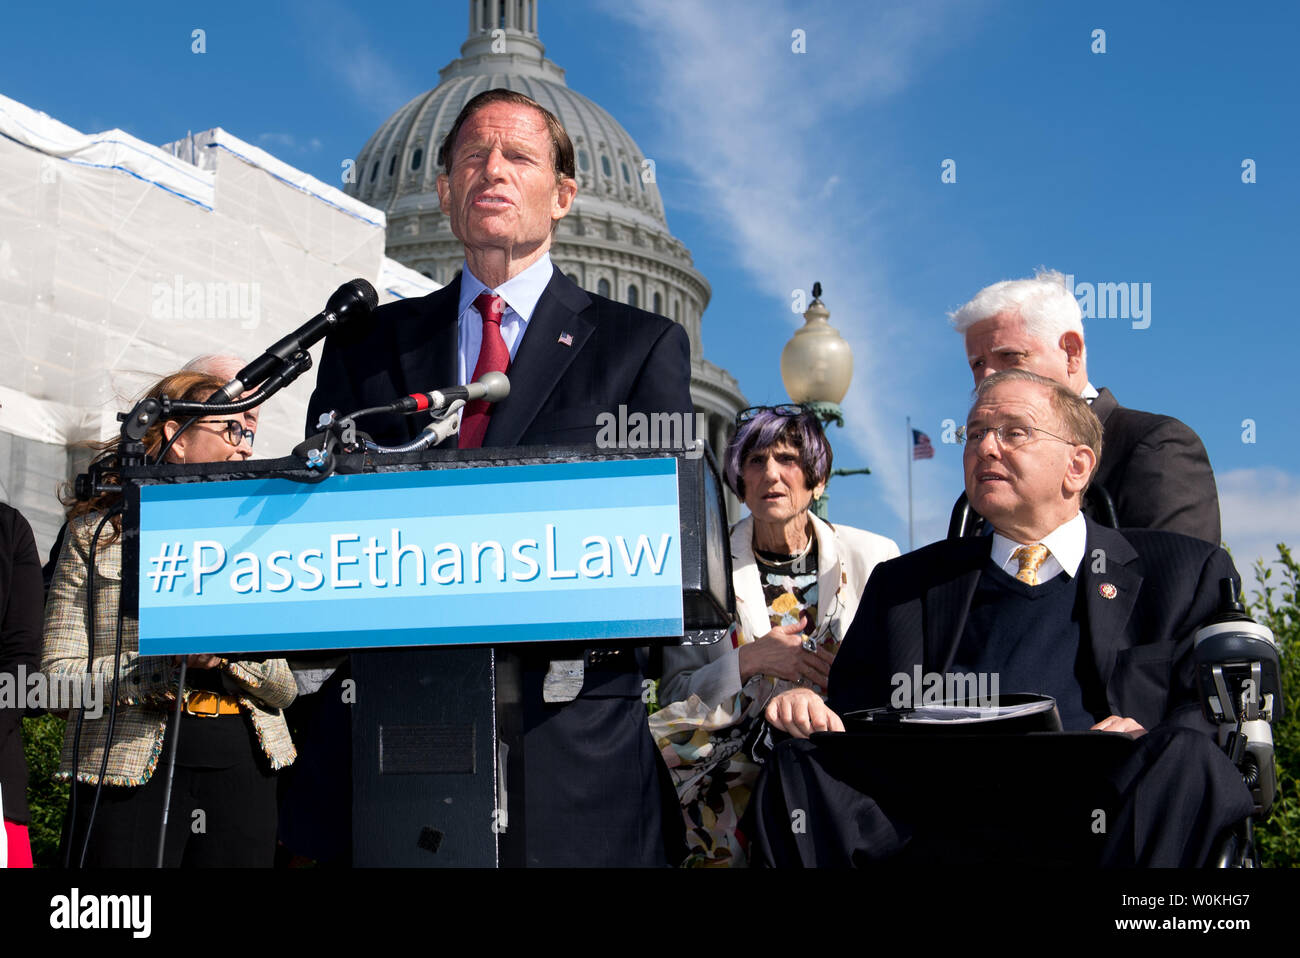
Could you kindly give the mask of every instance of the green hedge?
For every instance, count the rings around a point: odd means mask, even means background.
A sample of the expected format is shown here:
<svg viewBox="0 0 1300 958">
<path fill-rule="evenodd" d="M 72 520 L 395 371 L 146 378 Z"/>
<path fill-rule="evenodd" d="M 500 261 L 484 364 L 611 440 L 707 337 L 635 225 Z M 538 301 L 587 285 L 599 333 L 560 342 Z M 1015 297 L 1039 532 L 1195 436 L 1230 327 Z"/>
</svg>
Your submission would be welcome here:
<svg viewBox="0 0 1300 958">
<path fill-rule="evenodd" d="M 1253 595 L 1250 609 L 1252 616 L 1272 630 L 1281 648 L 1281 679 L 1284 691 L 1284 716 L 1273 724 L 1274 743 L 1278 762 L 1278 799 L 1269 819 L 1256 828 L 1262 864 L 1274 867 L 1295 867 L 1300 863 L 1300 711 L 1300 568 L 1287 545 L 1278 544 L 1280 560 L 1269 568 L 1257 561 L 1255 571 L 1261 586 Z"/>
<path fill-rule="evenodd" d="M 47 714 L 35 719 L 23 719 L 24 748 L 29 774 L 28 802 L 31 815 L 29 830 L 35 867 L 58 867 L 61 863 L 59 852 L 60 839 L 69 793 L 68 783 L 56 781 L 53 777 L 57 770 L 63 739 L 65 723 L 63 719 Z"/>
</svg>

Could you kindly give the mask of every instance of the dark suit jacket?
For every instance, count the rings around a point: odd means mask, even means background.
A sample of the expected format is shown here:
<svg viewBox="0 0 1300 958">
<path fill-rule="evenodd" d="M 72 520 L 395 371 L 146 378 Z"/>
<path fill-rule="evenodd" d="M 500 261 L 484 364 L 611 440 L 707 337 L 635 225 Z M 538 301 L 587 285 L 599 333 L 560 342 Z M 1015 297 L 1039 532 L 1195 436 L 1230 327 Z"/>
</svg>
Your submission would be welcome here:
<svg viewBox="0 0 1300 958">
<path fill-rule="evenodd" d="M 664 318 L 584 291 L 557 269 L 539 301 L 509 370 L 510 396 L 494 405 L 484 447 L 595 442 L 598 433 L 597 416 L 626 404 L 628 412 L 691 412 L 689 344 L 684 328 Z M 457 313 L 460 277 L 429 296 L 380 306 L 370 323 L 347 327 L 326 340 L 315 390 L 308 405 L 307 431 L 312 433 L 320 413 L 332 407 L 344 413 L 394 400 L 404 394 L 454 385 L 457 374 Z M 410 440 L 430 421 L 427 414 L 409 416 L 366 417 L 357 426 L 383 445 Z"/>
<path fill-rule="evenodd" d="M 680 815 L 645 720 L 641 668 L 627 652 L 606 665 L 587 664 L 584 685 L 577 699 L 561 706 L 543 703 L 542 682 L 549 659 L 582 658 L 583 647 L 549 644 L 539 652 L 522 651 L 524 749 L 522 777 L 526 784 L 525 854 L 529 865 L 650 865 L 667 863 L 677 849 L 665 850 L 664 823 L 680 829 Z M 595 443 L 598 432 L 597 416 L 605 412 L 691 412 L 689 342 L 684 329 L 668 319 L 583 291 L 557 268 L 538 303 L 509 370 L 511 394 L 494 407 L 484 446 Z M 309 404 L 308 431 L 312 432 L 320 412 L 332 408 L 344 413 L 457 382 L 457 319 L 460 278 L 426 297 L 380 306 L 370 324 L 326 339 L 316 389 Z M 427 413 L 408 417 L 372 417 L 357 424 L 382 445 L 408 441 L 429 422 Z M 507 781 L 520 780 L 512 770 Z"/>
<path fill-rule="evenodd" d="M 0 673 L 15 676 L 20 665 L 25 666 L 28 677 L 40 670 L 43 618 L 43 595 L 40 562 L 31 528 L 21 514 L 8 505 L 0 504 Z M 21 719 L 25 713 L 23 709 L 0 707 L 0 789 L 3 793 L 3 816 L 24 824 L 28 821 L 28 808 L 26 798 L 27 776 L 21 731 Z M 14 691 L 21 695 L 27 691 L 25 687 L 14 686 Z"/>
<path fill-rule="evenodd" d="M 1192 652 L 1193 632 L 1218 609 L 1218 581 L 1225 577 L 1240 578 L 1224 550 L 1187 536 L 1148 530 L 1112 530 L 1087 520 L 1087 548 L 1076 580 L 1086 611 L 1080 648 L 1090 655 L 1098 688 L 1104 691 L 1106 713 L 1132 718 L 1149 730 L 1167 719 L 1208 732 L 1213 728 L 1200 716 Z M 868 582 L 858 612 L 830 671 L 828 705 L 838 713 L 889 704 L 892 675 L 911 672 L 917 662 L 925 672 L 945 673 L 952 665 L 981 572 L 989 560 L 991 536 L 942 541 L 877 566 Z M 1106 599 L 1102 585 L 1114 585 L 1114 597 Z M 1001 689 L 1005 693 L 1038 691 L 1033 689 Z"/>
<path fill-rule="evenodd" d="M 1178 419 L 1121 407 L 1108 389 L 1101 388 L 1091 407 L 1103 425 L 1103 449 L 1100 464 L 1092 482 L 1104 486 L 1114 500 L 1119 527 L 1159 529 L 1193 536 L 1217 545 L 1221 542 L 1220 516 L 1215 480 L 1205 448 L 1196 434 Z"/>
</svg>

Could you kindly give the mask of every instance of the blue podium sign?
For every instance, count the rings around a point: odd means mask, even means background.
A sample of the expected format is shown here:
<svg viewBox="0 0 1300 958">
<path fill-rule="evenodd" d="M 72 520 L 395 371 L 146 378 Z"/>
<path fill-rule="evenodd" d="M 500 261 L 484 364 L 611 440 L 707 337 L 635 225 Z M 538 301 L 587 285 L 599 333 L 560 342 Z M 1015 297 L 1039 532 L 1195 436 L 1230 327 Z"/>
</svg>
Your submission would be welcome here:
<svg viewBox="0 0 1300 958">
<path fill-rule="evenodd" d="M 274 479 L 146 485 L 140 488 L 139 626 L 141 655 L 174 654 L 669 637 L 683 631 L 682 580 L 676 459 L 665 458 L 554 463 L 336 476 L 314 486 Z"/>
</svg>

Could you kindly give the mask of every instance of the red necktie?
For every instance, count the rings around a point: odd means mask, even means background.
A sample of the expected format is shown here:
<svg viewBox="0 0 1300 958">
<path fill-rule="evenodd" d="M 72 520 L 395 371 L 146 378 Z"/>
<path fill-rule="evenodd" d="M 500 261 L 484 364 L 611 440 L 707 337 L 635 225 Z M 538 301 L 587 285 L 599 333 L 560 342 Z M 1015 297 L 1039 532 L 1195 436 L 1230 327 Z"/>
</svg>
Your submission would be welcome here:
<svg viewBox="0 0 1300 958">
<path fill-rule="evenodd" d="M 501 333 L 501 323 L 506 306 L 502 297 L 490 292 L 484 292 L 475 299 L 474 304 L 482 318 L 482 336 L 479 356 L 470 382 L 477 381 L 485 373 L 490 371 L 507 372 L 511 355 Z M 489 421 L 490 404 L 484 400 L 474 400 L 466 405 L 463 411 L 459 435 L 459 448 L 481 448 Z"/>
</svg>

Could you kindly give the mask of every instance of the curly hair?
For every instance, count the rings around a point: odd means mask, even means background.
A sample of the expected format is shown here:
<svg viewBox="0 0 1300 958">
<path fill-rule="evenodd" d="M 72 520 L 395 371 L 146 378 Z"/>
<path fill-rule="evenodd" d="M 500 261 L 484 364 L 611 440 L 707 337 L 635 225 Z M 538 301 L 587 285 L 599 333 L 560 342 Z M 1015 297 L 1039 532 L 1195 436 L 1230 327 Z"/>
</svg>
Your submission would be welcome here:
<svg viewBox="0 0 1300 958">
<path fill-rule="evenodd" d="M 798 450 L 801 466 L 807 486 L 810 490 L 829 479 L 833 457 L 831 447 L 815 414 L 809 411 L 794 415 L 787 415 L 772 409 L 764 409 L 740 425 L 726 449 L 724 460 L 724 478 L 728 485 L 742 501 L 746 498 L 742 474 L 744 461 L 755 451 L 762 452 L 778 444 L 785 443 Z"/>
</svg>

